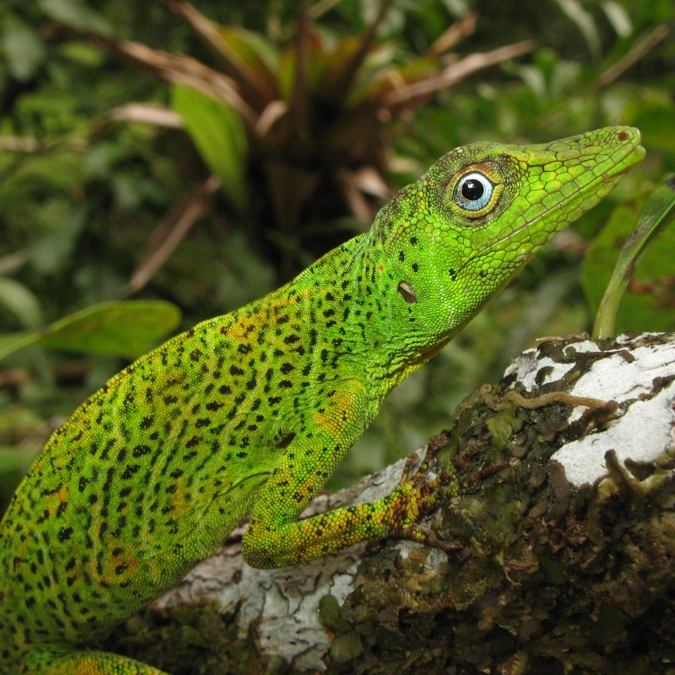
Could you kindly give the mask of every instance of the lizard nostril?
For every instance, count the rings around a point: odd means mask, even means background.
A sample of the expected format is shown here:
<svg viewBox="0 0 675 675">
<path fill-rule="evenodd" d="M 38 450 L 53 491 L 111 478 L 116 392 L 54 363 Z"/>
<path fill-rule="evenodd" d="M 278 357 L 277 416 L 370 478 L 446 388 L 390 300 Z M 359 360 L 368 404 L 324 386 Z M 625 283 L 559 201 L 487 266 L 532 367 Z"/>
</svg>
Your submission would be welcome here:
<svg viewBox="0 0 675 675">
<path fill-rule="evenodd" d="M 618 138 L 620 141 L 624 141 L 628 139 L 628 135 L 626 131 L 620 131 L 618 134 Z"/>
</svg>

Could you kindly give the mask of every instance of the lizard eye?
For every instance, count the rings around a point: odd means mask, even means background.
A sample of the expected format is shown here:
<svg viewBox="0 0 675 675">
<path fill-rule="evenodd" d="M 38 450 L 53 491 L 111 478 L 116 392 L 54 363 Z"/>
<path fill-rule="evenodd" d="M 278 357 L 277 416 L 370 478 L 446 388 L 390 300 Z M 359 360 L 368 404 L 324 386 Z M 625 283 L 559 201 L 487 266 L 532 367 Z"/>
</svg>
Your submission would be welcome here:
<svg viewBox="0 0 675 675">
<path fill-rule="evenodd" d="M 478 172 L 472 172 L 462 177 L 458 182 L 455 189 L 454 200 L 461 208 L 471 211 L 478 211 L 488 204 L 492 196 L 494 188 L 494 184 L 485 176 Z"/>
</svg>

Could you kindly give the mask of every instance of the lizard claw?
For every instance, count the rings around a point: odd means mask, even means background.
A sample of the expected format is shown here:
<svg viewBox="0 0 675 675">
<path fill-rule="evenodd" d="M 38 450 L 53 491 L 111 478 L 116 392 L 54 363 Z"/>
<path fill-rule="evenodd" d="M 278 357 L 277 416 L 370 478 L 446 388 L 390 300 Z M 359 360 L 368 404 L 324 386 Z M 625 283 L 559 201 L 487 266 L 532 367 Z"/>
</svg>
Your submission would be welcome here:
<svg viewBox="0 0 675 675">
<path fill-rule="evenodd" d="M 425 526 L 417 524 L 413 524 L 406 528 L 401 534 L 403 538 L 418 542 L 428 546 L 446 551 L 453 551 L 460 550 L 465 547 L 460 543 L 446 541 L 439 539 L 435 532 L 429 528 Z"/>
<path fill-rule="evenodd" d="M 415 453 L 411 453 L 406 459 L 402 475 L 398 483 L 399 488 L 418 490 L 426 495 L 438 485 L 438 476 L 434 474 L 429 475 L 432 470 L 432 466 L 436 464 L 437 460 L 434 457 L 430 462 L 428 457 L 424 458 L 414 473 L 410 476 L 410 471 L 419 458 Z"/>
<path fill-rule="evenodd" d="M 427 458 L 422 459 L 421 463 L 413 477 L 409 475 L 412 468 L 419 458 L 417 453 L 411 453 L 406 458 L 402 474 L 398 484 L 400 486 L 409 483 L 415 476 L 421 472 L 426 472 L 428 467 L 427 462 Z"/>
</svg>

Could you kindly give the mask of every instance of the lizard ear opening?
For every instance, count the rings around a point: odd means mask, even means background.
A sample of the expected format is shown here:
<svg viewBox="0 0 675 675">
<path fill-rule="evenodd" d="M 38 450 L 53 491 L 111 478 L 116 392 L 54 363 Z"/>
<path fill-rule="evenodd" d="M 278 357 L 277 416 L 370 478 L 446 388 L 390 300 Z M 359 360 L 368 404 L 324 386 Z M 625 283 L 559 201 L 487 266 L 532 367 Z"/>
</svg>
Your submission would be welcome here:
<svg viewBox="0 0 675 675">
<path fill-rule="evenodd" d="M 290 432 L 281 438 L 277 444 L 277 449 L 283 449 L 289 446 L 296 436 L 296 432 Z"/>
<path fill-rule="evenodd" d="M 397 289 L 406 302 L 410 304 L 417 302 L 417 296 L 414 287 L 406 281 L 401 281 L 399 284 Z"/>
</svg>

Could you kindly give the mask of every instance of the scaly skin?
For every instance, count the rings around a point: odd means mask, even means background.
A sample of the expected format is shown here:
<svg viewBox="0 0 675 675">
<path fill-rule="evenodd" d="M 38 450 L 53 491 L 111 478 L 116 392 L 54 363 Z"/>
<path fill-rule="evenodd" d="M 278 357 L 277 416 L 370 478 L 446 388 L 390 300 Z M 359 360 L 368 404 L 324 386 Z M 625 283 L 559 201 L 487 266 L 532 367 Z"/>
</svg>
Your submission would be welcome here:
<svg viewBox="0 0 675 675">
<path fill-rule="evenodd" d="M 435 491 L 410 478 L 385 499 L 295 522 L 355 440 L 371 422 L 388 391 L 442 348 L 504 286 L 548 239 L 609 193 L 622 173 L 644 156 L 637 129 L 614 127 L 543 145 L 515 146 L 481 143 L 452 150 L 381 210 L 371 230 L 329 253 L 283 288 L 235 312 L 202 323 L 133 363 L 84 403 L 52 437 L 19 488 L 0 526 L 0 670 L 4 673 L 146 675 L 160 671 L 119 656 L 78 650 L 78 645 L 102 635 L 181 579 L 193 565 L 213 552 L 233 527 L 252 514 L 242 547 L 246 561 L 257 567 L 284 567 L 330 554 L 365 539 L 396 535 L 429 540 L 413 519 L 466 487 L 459 480 Z M 460 195 L 470 172 L 478 172 L 493 183 L 492 197 L 480 209 L 475 184 Z"/>
</svg>

